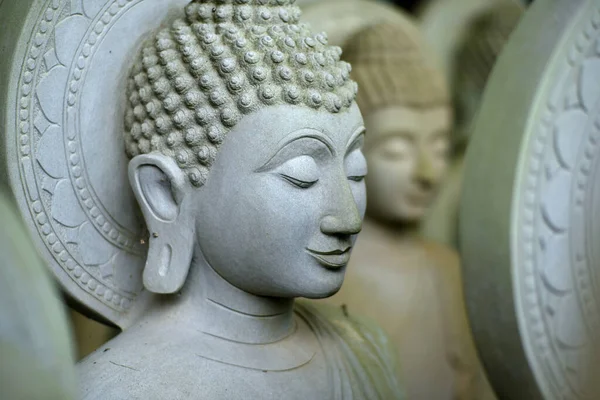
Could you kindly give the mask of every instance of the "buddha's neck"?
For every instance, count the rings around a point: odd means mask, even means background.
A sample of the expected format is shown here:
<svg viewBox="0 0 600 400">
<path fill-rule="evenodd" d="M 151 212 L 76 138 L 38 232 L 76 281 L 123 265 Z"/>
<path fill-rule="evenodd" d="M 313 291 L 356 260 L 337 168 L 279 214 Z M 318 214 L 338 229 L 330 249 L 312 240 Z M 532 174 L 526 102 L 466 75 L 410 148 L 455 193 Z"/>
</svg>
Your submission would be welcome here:
<svg viewBox="0 0 600 400">
<path fill-rule="evenodd" d="M 194 259 L 185 285 L 173 306 L 177 308 L 177 314 L 183 319 L 183 323 L 191 325 L 205 334 L 235 342 L 250 344 L 264 344 L 273 343 L 283 339 L 293 333 L 295 326 L 293 309 L 294 299 L 273 298 L 257 296 L 243 291 L 230 284 L 218 274 L 214 270 L 201 256 L 200 259 Z"/>
<path fill-rule="evenodd" d="M 367 214 L 364 223 L 372 226 L 383 233 L 401 240 L 416 240 L 420 237 L 419 222 L 402 222 L 390 221 L 385 218 L 380 218 L 376 215 Z"/>
</svg>

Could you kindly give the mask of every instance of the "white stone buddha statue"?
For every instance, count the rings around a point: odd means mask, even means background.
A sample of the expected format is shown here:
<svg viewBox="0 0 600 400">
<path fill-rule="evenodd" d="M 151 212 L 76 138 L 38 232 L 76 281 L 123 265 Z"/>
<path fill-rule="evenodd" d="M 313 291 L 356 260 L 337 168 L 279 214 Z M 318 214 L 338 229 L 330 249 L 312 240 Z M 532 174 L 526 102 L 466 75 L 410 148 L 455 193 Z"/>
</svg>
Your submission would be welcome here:
<svg viewBox="0 0 600 400">
<path fill-rule="evenodd" d="M 350 65 L 340 61 L 341 49 L 328 46 L 325 34 L 313 35 L 307 26 L 299 23 L 299 11 L 293 0 L 193 1 L 185 8 L 185 15 L 148 36 L 135 54 L 127 84 L 124 134 L 131 184 L 147 225 L 149 246 L 142 282 L 151 299 L 140 318 L 115 338 L 78 364 L 82 399 L 160 398 L 231 399 L 403 399 L 395 368 L 395 353 L 383 331 L 338 308 L 295 302 L 294 298 L 324 298 L 340 290 L 356 236 L 361 230 L 366 203 L 364 177 L 368 166 L 362 152 L 364 124 L 355 99 L 357 86 L 349 77 Z"/>
<path fill-rule="evenodd" d="M 419 223 L 427 210 L 446 171 L 452 115 L 449 95 L 442 75 L 428 58 L 420 37 L 398 24 L 383 23 L 364 29 L 348 40 L 344 50 L 345 59 L 353 64 L 352 76 L 359 84 L 358 103 L 364 116 L 366 129 L 365 150 L 369 172 L 366 181 L 368 197 L 367 215 L 347 272 L 346 281 L 340 292 L 327 301 L 345 308 L 350 313 L 364 314 L 375 319 L 387 332 L 397 347 L 408 398 L 425 400 L 459 398 L 483 399 L 491 395 L 480 373 L 466 317 L 461 285 L 461 275 L 457 256 L 452 250 L 421 238 L 418 231 Z"/>
</svg>

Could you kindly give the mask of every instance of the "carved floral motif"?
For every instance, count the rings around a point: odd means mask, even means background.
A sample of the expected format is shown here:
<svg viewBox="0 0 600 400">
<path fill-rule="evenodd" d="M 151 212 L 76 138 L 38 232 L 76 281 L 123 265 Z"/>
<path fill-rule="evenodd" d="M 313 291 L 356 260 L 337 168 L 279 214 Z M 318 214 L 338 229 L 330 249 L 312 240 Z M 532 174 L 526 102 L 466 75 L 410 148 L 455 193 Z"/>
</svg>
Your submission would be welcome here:
<svg viewBox="0 0 600 400">
<path fill-rule="evenodd" d="M 527 172 L 521 185 L 517 220 L 522 222 L 518 228 L 516 262 L 522 268 L 516 284 L 520 299 L 522 333 L 530 346 L 529 359 L 537 364 L 536 373 L 545 395 L 558 399 L 579 399 L 590 398 L 584 389 L 586 377 L 585 365 L 592 337 L 600 325 L 597 293 L 598 279 L 594 270 L 599 261 L 597 249 L 598 235 L 594 230 L 592 222 L 598 214 L 598 172 L 600 128 L 600 8 L 585 15 L 585 23 L 578 24 L 575 38 L 565 60 L 556 70 L 561 72 L 553 81 L 547 103 L 540 112 L 539 127 L 532 136 L 529 154 L 525 154 Z"/>
</svg>

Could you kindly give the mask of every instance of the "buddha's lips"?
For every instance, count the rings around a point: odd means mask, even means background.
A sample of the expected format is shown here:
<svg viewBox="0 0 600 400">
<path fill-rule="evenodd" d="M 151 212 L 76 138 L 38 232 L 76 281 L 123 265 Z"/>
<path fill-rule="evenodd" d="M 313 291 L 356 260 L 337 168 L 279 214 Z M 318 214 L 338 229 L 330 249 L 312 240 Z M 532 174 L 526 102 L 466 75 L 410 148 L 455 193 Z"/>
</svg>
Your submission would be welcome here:
<svg viewBox="0 0 600 400">
<path fill-rule="evenodd" d="M 409 194 L 408 193 L 407 198 L 410 204 L 416 206 L 422 206 L 426 205 L 430 202 L 431 196 L 429 192 L 420 192 L 418 193 L 414 192 Z"/>
<path fill-rule="evenodd" d="M 338 269 L 346 266 L 349 261 L 351 252 L 351 247 L 348 247 L 344 249 L 338 249 L 330 251 L 320 251 L 309 249 L 307 248 L 308 253 L 314 258 L 322 265 L 328 269 Z"/>
</svg>

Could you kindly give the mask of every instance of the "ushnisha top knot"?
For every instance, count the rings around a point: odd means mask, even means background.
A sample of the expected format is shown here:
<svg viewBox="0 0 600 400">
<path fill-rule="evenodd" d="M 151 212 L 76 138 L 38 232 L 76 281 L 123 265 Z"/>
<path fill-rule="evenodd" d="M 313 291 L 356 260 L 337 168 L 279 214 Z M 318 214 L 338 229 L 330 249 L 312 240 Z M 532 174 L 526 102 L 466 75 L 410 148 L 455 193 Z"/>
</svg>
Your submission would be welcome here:
<svg viewBox="0 0 600 400">
<path fill-rule="evenodd" d="M 443 74 L 426 54 L 424 42 L 419 35 L 419 31 L 411 26 L 385 22 L 367 27 L 354 35 L 344 45 L 344 59 L 353 65 L 352 77 L 361 87 L 356 101 L 364 115 L 376 109 L 394 106 L 419 107 L 419 108 L 450 104 L 450 96 Z"/>
<path fill-rule="evenodd" d="M 296 0 L 195 0 L 186 7 L 186 18 L 174 20 L 170 27 L 159 30 L 145 42 L 134 63 L 127 86 L 127 102 L 125 120 L 125 140 L 127 153 L 130 157 L 151 152 L 158 152 L 173 158 L 186 173 L 193 185 L 200 186 L 205 182 L 220 145 L 226 134 L 246 115 L 264 106 L 287 104 L 325 110 L 334 114 L 350 107 L 357 94 L 357 84 L 350 80 L 351 65 L 340 60 L 341 48 L 327 45 L 326 33 L 313 34 L 307 24 L 299 24 L 300 10 L 293 4 Z"/>
</svg>

